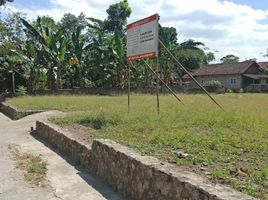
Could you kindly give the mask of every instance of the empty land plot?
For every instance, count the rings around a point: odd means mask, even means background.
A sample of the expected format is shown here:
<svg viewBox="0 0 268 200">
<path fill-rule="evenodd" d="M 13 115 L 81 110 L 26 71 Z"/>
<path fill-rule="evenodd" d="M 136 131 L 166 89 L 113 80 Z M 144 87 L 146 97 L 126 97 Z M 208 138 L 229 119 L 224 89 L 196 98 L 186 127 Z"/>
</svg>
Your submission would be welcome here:
<svg viewBox="0 0 268 200">
<path fill-rule="evenodd" d="M 225 95 L 214 95 L 215 99 L 225 108 L 224 113 L 204 95 L 179 95 L 183 101 L 185 105 L 180 104 L 171 96 L 160 96 L 160 116 L 156 111 L 156 97 L 151 95 L 132 95 L 130 113 L 127 109 L 127 96 L 45 96 L 11 98 L 8 103 L 22 109 L 54 109 L 69 112 L 69 114 L 62 118 L 53 119 L 53 121 L 62 126 L 71 126 L 82 125 L 88 128 L 89 135 L 94 138 L 108 138 L 137 149 L 144 155 L 151 155 L 189 169 L 202 174 L 214 181 L 223 183 L 248 194 L 268 200 L 268 94 L 227 94 Z"/>
</svg>

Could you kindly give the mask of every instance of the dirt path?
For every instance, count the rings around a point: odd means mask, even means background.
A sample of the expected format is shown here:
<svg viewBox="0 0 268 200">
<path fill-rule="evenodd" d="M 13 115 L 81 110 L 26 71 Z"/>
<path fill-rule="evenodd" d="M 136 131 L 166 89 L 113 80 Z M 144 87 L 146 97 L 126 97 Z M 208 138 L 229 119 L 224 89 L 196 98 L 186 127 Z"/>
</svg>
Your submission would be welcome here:
<svg viewBox="0 0 268 200">
<path fill-rule="evenodd" d="M 59 112 L 53 111 L 31 115 L 17 121 L 12 121 L 1 113 L 0 114 L 0 200 L 19 200 L 23 199 L 32 200 L 56 200 L 60 199 L 67 200 L 90 200 L 121 200 L 122 198 L 114 192 L 104 183 L 94 176 L 91 175 L 76 167 L 69 161 L 63 157 L 60 156 L 52 150 L 31 136 L 29 132 L 31 126 L 35 126 L 35 121 L 38 119 L 45 119 L 49 116 L 59 114 Z M 48 182 L 47 186 L 43 188 L 38 187 L 34 187 L 25 181 L 22 172 L 18 169 L 16 169 L 15 163 L 8 149 L 9 145 L 15 146 L 21 153 L 30 153 L 35 155 L 39 155 L 48 162 L 47 180 Z"/>
</svg>

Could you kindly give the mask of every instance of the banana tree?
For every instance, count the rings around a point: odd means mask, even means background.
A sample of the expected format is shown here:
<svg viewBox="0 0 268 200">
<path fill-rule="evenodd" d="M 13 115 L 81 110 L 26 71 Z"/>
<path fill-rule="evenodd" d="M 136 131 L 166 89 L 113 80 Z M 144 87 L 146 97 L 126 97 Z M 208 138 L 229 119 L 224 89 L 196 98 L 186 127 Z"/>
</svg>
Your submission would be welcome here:
<svg viewBox="0 0 268 200">
<path fill-rule="evenodd" d="M 35 40 L 35 44 L 37 48 L 39 48 L 45 58 L 46 63 L 41 63 L 47 68 L 48 78 L 48 87 L 53 90 L 58 89 L 56 88 L 61 88 L 61 79 L 62 67 L 63 69 L 65 63 L 65 59 L 66 45 L 68 41 L 66 37 L 62 34 L 60 30 L 55 33 L 52 31 L 47 27 L 42 26 L 42 25 L 39 17 L 37 20 L 37 29 L 33 27 L 30 23 L 23 19 L 21 19 L 23 24 L 27 29 L 29 35 Z"/>
<path fill-rule="evenodd" d="M 127 67 L 126 60 L 126 47 L 125 49 L 126 38 L 125 34 L 119 31 L 120 30 L 115 30 L 114 37 L 114 48 L 112 52 L 114 55 L 116 59 L 118 64 L 116 65 L 117 81 L 117 87 L 123 88 L 125 84 L 126 78 L 127 77 L 126 74 Z"/>
<path fill-rule="evenodd" d="M 87 53 L 86 63 L 90 66 L 90 73 L 86 75 L 88 76 L 86 77 L 90 77 L 91 80 L 95 82 L 95 86 L 99 87 L 102 86 L 108 87 L 113 85 L 114 79 L 113 81 L 114 72 L 113 67 L 114 69 L 115 63 L 113 62 L 113 58 L 111 58 L 111 53 L 112 49 L 110 48 L 112 43 L 112 37 L 105 31 L 104 26 L 105 25 L 104 21 L 98 19 L 92 18 L 87 18 L 93 23 L 88 23 L 89 32 L 91 36 L 91 48 L 90 46 L 91 51 Z"/>
<path fill-rule="evenodd" d="M 84 87 L 85 85 L 85 76 L 86 72 L 85 63 L 85 52 L 91 48 L 92 47 L 92 43 L 86 43 L 86 40 L 82 34 L 82 28 L 79 26 L 73 33 L 72 35 L 71 42 L 72 51 L 69 52 L 69 56 L 71 56 L 71 57 L 68 62 L 72 67 L 73 72 L 74 76 L 73 79 L 77 80 L 77 85 L 80 87 Z"/>
</svg>

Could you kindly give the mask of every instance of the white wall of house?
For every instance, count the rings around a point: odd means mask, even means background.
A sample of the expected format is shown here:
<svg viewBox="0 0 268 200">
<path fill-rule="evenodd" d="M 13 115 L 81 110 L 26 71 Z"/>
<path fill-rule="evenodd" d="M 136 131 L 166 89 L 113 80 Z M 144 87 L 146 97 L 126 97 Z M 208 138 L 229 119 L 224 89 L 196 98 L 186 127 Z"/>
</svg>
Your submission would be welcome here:
<svg viewBox="0 0 268 200">
<path fill-rule="evenodd" d="M 242 88 L 242 76 L 240 75 L 215 75 L 211 76 L 202 76 L 196 77 L 197 81 L 202 84 L 206 82 L 206 81 L 215 80 L 220 81 L 225 89 L 230 89 L 237 90 L 241 88 Z"/>
<path fill-rule="evenodd" d="M 265 79 L 261 79 L 260 82 L 260 84 L 267 84 L 267 80 Z"/>
</svg>

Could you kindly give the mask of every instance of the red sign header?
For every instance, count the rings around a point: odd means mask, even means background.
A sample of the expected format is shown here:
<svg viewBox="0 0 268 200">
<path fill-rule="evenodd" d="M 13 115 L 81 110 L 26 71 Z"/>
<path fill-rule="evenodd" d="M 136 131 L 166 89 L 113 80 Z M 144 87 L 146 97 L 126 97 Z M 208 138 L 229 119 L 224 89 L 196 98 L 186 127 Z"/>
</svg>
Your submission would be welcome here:
<svg viewBox="0 0 268 200">
<path fill-rule="evenodd" d="M 139 20 L 133 23 L 127 25 L 127 30 L 131 29 L 135 27 L 140 26 L 147 23 L 151 22 L 158 19 L 159 17 L 159 15 L 157 14 L 150 16 L 146 18 Z"/>
</svg>

